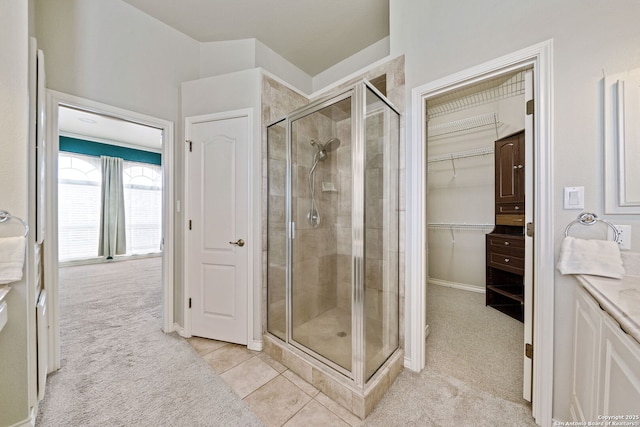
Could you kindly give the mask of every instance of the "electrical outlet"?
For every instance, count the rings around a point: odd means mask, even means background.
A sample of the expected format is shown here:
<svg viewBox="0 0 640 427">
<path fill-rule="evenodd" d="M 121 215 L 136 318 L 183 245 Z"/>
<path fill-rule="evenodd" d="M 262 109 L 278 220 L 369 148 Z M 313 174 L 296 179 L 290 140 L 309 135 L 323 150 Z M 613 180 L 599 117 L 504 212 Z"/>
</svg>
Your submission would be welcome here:
<svg viewBox="0 0 640 427">
<path fill-rule="evenodd" d="M 627 250 L 631 248 L 631 225 L 613 225 L 618 231 L 618 244 L 620 249 Z M 613 239 L 613 231 L 609 229 L 609 238 Z"/>
</svg>

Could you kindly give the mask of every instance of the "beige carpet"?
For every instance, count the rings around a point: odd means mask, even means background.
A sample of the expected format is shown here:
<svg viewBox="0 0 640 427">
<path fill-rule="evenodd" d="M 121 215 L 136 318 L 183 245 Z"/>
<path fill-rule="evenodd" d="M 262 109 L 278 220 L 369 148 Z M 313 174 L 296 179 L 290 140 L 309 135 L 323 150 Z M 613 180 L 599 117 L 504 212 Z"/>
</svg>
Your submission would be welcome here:
<svg viewBox="0 0 640 427">
<path fill-rule="evenodd" d="M 161 330 L 161 306 L 160 257 L 131 261 L 62 268 L 60 274 L 61 370 L 49 376 L 45 398 L 41 403 L 36 426 L 68 427 L 81 426 L 257 426 L 263 425 L 240 399 L 191 347 L 187 342 L 175 334 L 164 334 Z"/>
<path fill-rule="evenodd" d="M 420 374 L 404 369 L 390 389 L 364 423 L 368 426 L 462 427 L 499 426 L 536 426 L 531 414 L 530 405 L 522 399 L 522 363 L 520 349 L 522 338 L 522 323 L 484 305 L 484 295 L 440 286 L 431 286 L 428 291 L 427 320 L 431 331 L 426 343 L 427 366 Z"/>
<path fill-rule="evenodd" d="M 426 343 L 426 364 L 436 372 L 454 377 L 495 396 L 518 403 L 527 404 L 522 397 L 523 382 L 523 323 L 516 320 L 490 307 L 486 307 L 484 294 L 435 285 L 427 287 L 427 323 L 430 327 L 430 333 Z"/>
<path fill-rule="evenodd" d="M 61 293 L 62 369 L 50 376 L 45 399 L 41 404 L 36 426 L 257 426 L 262 424 L 245 405 L 184 340 L 174 334 L 161 333 L 160 259 L 61 268 Z M 434 286 L 429 289 L 428 321 L 432 330 L 427 342 L 427 368 L 419 374 L 405 369 L 364 423 L 368 426 L 413 426 L 417 427 L 478 426 L 534 426 L 530 408 L 519 396 L 518 382 L 504 379 L 513 377 L 508 371 L 520 369 L 516 358 L 508 352 L 496 351 L 498 339 L 509 348 L 521 338 L 521 324 L 494 310 L 484 307 L 483 295 Z"/>
</svg>

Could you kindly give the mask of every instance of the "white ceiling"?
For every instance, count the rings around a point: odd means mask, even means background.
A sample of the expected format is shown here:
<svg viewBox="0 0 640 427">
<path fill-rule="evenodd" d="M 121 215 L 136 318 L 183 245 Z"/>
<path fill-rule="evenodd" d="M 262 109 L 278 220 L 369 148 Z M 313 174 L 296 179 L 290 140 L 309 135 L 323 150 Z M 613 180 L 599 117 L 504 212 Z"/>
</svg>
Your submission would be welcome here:
<svg viewBox="0 0 640 427">
<path fill-rule="evenodd" d="M 123 0 L 131 5 L 200 42 L 224 41 L 255 38 L 310 75 L 314 76 L 332 66 L 389 35 L 389 0 L 174 0 Z"/>
<path fill-rule="evenodd" d="M 127 121 L 76 109 L 60 106 L 58 117 L 59 132 L 64 135 L 79 138 L 83 138 L 113 145 L 131 146 L 150 151 L 160 151 L 162 147 L 162 131 L 159 129 Z"/>
</svg>

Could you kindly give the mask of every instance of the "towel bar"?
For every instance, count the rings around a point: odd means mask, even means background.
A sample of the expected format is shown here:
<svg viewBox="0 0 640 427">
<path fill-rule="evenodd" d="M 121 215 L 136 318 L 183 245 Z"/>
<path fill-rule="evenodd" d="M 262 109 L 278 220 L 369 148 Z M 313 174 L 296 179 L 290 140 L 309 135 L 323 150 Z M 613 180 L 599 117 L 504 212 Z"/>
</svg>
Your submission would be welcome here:
<svg viewBox="0 0 640 427">
<path fill-rule="evenodd" d="M 16 216 L 12 216 L 9 212 L 1 210 L 0 211 L 0 223 L 1 223 L 13 218 L 21 222 L 23 226 L 25 231 L 24 233 L 24 237 L 28 236 L 29 228 L 27 222 L 20 218 Z"/>
<path fill-rule="evenodd" d="M 613 224 L 606 220 L 598 218 L 596 214 L 586 212 L 580 214 L 576 219 L 569 223 L 565 229 L 565 237 L 569 235 L 569 229 L 575 224 L 588 225 L 592 225 L 598 222 L 604 223 L 612 230 L 613 234 L 613 241 L 618 242 L 619 237 L 619 233 L 617 229 Z"/>
</svg>

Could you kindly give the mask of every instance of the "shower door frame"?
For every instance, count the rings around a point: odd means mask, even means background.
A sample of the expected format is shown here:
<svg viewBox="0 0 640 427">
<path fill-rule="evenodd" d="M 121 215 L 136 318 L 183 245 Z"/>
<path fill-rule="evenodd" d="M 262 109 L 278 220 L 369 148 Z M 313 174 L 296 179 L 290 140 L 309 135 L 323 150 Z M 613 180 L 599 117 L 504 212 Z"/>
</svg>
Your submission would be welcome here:
<svg viewBox="0 0 640 427">
<path fill-rule="evenodd" d="M 364 278 L 365 274 L 364 268 L 365 186 L 364 157 L 366 153 L 366 89 L 370 90 L 389 108 L 398 115 L 399 120 L 402 115 L 398 109 L 377 89 L 365 78 L 343 91 L 319 99 L 282 118 L 269 123 L 266 128 L 284 122 L 286 127 L 285 219 L 285 244 L 286 248 L 285 263 L 285 288 L 286 302 L 285 307 L 286 339 L 285 343 L 314 358 L 350 379 L 359 387 L 364 387 L 367 381 L 366 371 L 365 302 Z M 346 99 L 351 97 L 351 119 L 352 205 L 351 214 L 352 240 L 351 305 L 352 357 L 351 370 L 346 369 L 293 339 L 292 332 L 293 268 L 293 247 L 292 243 L 295 238 L 295 224 L 292 217 L 292 172 L 293 122 Z M 400 349 L 400 323 L 398 323 L 397 337 L 399 345 L 388 355 L 387 361 Z M 396 304 L 400 305 L 400 280 L 397 284 L 398 300 Z M 386 362 L 382 362 L 370 377 L 374 378 L 375 374 Z M 396 165 L 396 173 L 399 173 L 399 165 Z"/>
<path fill-rule="evenodd" d="M 286 281 L 285 287 L 286 297 L 286 342 L 301 351 L 317 359 L 349 378 L 355 381 L 354 374 L 355 369 L 354 360 L 354 341 L 355 337 L 353 325 L 355 317 L 354 313 L 353 292 L 354 285 L 353 278 L 351 283 L 352 291 L 352 311 L 351 315 L 352 321 L 352 359 L 351 370 L 346 369 L 295 340 L 292 335 L 293 329 L 292 309 L 293 293 L 293 241 L 295 237 L 295 223 L 292 217 L 292 201 L 293 197 L 292 168 L 293 161 L 292 154 L 293 141 L 292 137 L 293 131 L 293 123 L 297 120 L 310 115 L 339 102 L 346 99 L 351 98 L 351 120 L 354 121 L 354 108 L 357 103 L 355 97 L 355 88 L 351 87 L 340 93 L 322 98 L 303 107 L 285 118 L 287 131 L 286 148 L 286 178 L 285 203 L 286 239 L 285 275 Z M 355 144 L 353 128 L 358 124 L 356 119 L 352 124 L 351 144 Z M 352 228 L 353 226 L 353 205 L 352 207 Z M 352 181 L 352 193 L 355 187 Z M 352 163 L 353 161 L 353 145 L 352 146 Z"/>
</svg>

